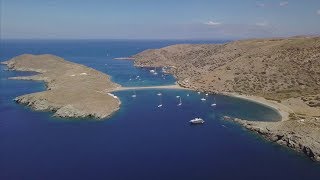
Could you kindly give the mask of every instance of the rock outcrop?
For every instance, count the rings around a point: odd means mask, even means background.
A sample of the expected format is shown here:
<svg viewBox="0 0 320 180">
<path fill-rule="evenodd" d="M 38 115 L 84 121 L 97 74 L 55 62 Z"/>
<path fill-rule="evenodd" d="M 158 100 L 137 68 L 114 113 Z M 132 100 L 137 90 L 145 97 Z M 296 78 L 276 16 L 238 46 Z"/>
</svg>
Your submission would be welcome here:
<svg viewBox="0 0 320 180">
<path fill-rule="evenodd" d="M 250 131 L 253 131 L 261 135 L 265 138 L 271 141 L 281 145 L 286 146 L 299 152 L 303 153 L 310 158 L 315 161 L 320 161 L 320 148 L 319 129 L 314 127 L 317 123 L 319 126 L 320 122 L 315 118 L 308 120 L 293 120 L 277 122 L 256 122 L 244 120 L 236 118 L 232 118 L 225 115 L 224 119 L 230 121 L 230 120 L 240 124 Z"/>
</svg>

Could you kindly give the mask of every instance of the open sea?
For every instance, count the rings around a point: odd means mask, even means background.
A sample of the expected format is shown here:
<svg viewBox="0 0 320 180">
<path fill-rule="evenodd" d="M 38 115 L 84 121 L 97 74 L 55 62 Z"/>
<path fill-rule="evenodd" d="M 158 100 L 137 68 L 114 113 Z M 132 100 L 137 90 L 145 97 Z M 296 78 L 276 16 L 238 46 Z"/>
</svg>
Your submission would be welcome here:
<svg viewBox="0 0 320 180">
<path fill-rule="evenodd" d="M 71 119 L 53 118 L 51 112 L 36 112 L 25 106 L 17 104 L 12 100 L 17 96 L 45 90 L 44 83 L 32 81 L 8 80 L 8 77 L 33 74 L 29 72 L 7 71 L 5 66 L 1 65 L 0 96 L 0 180 L 107 180 L 164 180 L 175 179 L 191 180 L 250 179 L 269 180 L 286 179 L 295 180 L 320 179 L 320 164 L 313 162 L 304 156 L 289 149 L 267 141 L 236 124 L 222 120 L 225 115 L 252 120 L 277 121 L 280 117 L 276 111 L 262 105 L 239 99 L 225 96 L 211 95 L 203 103 L 200 99 L 206 95 L 186 90 L 142 90 L 136 91 L 137 98 L 130 97 L 135 92 L 127 91 L 114 93 L 122 100 L 121 109 L 110 118 L 101 120 L 89 119 Z M 159 70 L 159 75 L 150 74 L 149 69 L 135 68 L 132 61 L 122 60 L 112 60 L 116 57 L 126 57 L 150 48 L 158 48 L 179 43 L 224 43 L 216 41 L 191 41 L 129 40 L 0 40 L 0 62 L 24 53 L 41 54 L 48 53 L 63 57 L 67 60 L 86 65 L 112 76 L 113 81 L 124 86 L 139 86 L 168 85 L 176 83 L 174 77 L 170 75 L 163 77 Z M 196 117 L 202 117 L 206 122 L 202 125 L 192 126 L 187 122 Z M 175 96 L 181 96 L 182 106 L 177 106 L 179 99 Z M 218 105 L 214 108 L 210 106 L 215 100 Z M 157 107 L 161 100 L 163 107 Z M 157 96 L 159 92 L 163 93 L 161 97 Z"/>
</svg>

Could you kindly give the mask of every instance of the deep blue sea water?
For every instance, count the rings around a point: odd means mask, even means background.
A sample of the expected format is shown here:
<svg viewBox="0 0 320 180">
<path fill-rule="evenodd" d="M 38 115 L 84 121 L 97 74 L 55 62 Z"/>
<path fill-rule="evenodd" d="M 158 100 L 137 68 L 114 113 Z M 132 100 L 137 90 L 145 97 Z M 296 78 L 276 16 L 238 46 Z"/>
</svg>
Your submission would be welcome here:
<svg viewBox="0 0 320 180">
<path fill-rule="evenodd" d="M 30 74 L 26 72 L 19 72 L 7 71 L 1 65 L 0 99 L 0 180 L 13 180 L 30 179 L 34 180 L 95 179 L 191 179 L 292 179 L 320 179 L 320 165 L 311 161 L 303 156 L 288 149 L 266 141 L 236 124 L 221 120 L 222 116 L 226 115 L 253 120 L 277 120 L 280 116 L 273 110 L 258 104 L 234 98 L 222 96 L 209 96 L 204 103 L 200 99 L 205 95 L 190 91 L 178 90 L 143 90 L 137 91 L 137 98 L 132 98 L 132 90 L 114 93 L 122 100 L 121 109 L 110 118 L 102 121 L 91 119 L 63 119 L 51 117 L 52 113 L 48 112 L 36 112 L 27 107 L 15 103 L 11 100 L 18 95 L 45 90 L 45 86 L 42 82 L 10 80 L 6 78 L 13 76 Z M 68 60 L 86 65 L 111 75 L 114 81 L 124 86 L 136 86 L 173 84 L 175 80 L 172 76 L 154 76 L 146 69 L 135 68 L 131 61 L 115 61 L 114 57 L 128 56 L 149 48 L 157 48 L 178 43 L 186 43 L 181 41 L 157 41 L 91 40 L 40 40 L 36 41 L 28 40 L 8 40 L 0 42 L 0 61 L 25 53 L 41 54 L 46 53 L 58 55 Z M 201 117 L 205 119 L 205 124 L 200 126 L 192 126 L 187 122 L 194 117 Z M 163 108 L 157 108 L 161 98 L 155 94 L 162 92 L 161 100 L 163 104 Z M 213 109 L 210 105 L 215 97 L 218 106 Z M 178 102 L 177 95 L 182 97 L 182 107 L 177 106 Z M 189 41 L 187 43 L 204 43 L 195 41 Z M 136 75 L 141 78 L 135 79 Z"/>
</svg>

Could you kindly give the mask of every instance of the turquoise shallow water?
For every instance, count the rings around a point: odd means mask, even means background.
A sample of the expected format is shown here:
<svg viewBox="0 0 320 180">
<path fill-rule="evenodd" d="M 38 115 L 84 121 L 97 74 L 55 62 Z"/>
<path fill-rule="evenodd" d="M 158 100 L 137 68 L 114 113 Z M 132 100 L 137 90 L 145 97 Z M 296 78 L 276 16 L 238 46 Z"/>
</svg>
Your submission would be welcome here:
<svg viewBox="0 0 320 180">
<path fill-rule="evenodd" d="M 320 179 L 320 166 L 301 155 L 279 146 L 265 141 L 263 139 L 235 124 L 221 120 L 222 116 L 226 115 L 253 120 L 276 120 L 280 117 L 275 111 L 261 105 L 239 99 L 222 96 L 209 96 L 204 103 L 200 99 L 204 96 L 191 91 L 179 90 L 142 90 L 136 91 L 137 97 L 132 99 L 132 90 L 114 93 L 122 100 L 121 109 L 108 120 L 99 121 L 92 119 L 61 119 L 51 117 L 52 113 L 48 112 L 35 112 L 28 108 L 13 102 L 14 97 L 27 93 L 41 91 L 45 88 L 42 82 L 7 80 L 7 77 L 28 74 L 24 72 L 5 71 L 5 67 L 1 65 L 0 98 L 0 179 L 136 179 L 251 179 L 255 178 L 264 179 Z M 114 61 L 113 57 L 128 56 L 148 48 L 156 48 L 181 42 L 173 41 L 80 41 L 1 41 L 1 61 L 23 53 L 32 53 L 36 54 L 49 53 L 61 56 L 69 60 L 89 66 L 111 75 L 114 81 L 125 86 L 165 85 L 174 83 L 174 78 L 169 76 L 164 79 L 160 76 L 154 76 L 146 69 L 138 69 L 133 67 L 131 61 Z M 187 122 L 194 117 L 201 117 L 205 119 L 205 124 L 201 126 L 192 126 Z M 160 97 L 156 95 L 159 91 L 163 94 L 161 100 L 164 107 L 156 108 L 160 101 Z M 215 97 L 218 106 L 213 109 L 210 105 Z M 178 102 L 177 96 L 182 96 L 182 106 L 177 106 Z M 139 75 L 141 80 L 128 80 Z"/>
</svg>

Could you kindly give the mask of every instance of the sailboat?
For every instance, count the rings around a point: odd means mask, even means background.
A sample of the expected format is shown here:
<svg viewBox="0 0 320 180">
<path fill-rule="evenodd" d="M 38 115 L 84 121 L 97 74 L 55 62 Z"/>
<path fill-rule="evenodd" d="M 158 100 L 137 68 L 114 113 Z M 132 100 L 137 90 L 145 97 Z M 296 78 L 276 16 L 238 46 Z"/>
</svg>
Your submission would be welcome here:
<svg viewBox="0 0 320 180">
<path fill-rule="evenodd" d="M 134 94 L 132 96 L 134 99 L 136 97 L 136 93 L 134 89 Z"/>
<path fill-rule="evenodd" d="M 215 98 L 214 97 L 214 102 L 210 105 L 213 107 L 217 105 L 216 102 Z"/>
<path fill-rule="evenodd" d="M 160 103 L 157 107 L 159 108 L 163 106 L 162 103 L 162 99 L 160 94 Z"/>
<path fill-rule="evenodd" d="M 180 96 L 179 99 L 179 104 L 176 106 L 181 106 L 182 105 L 182 101 Z"/>
</svg>

